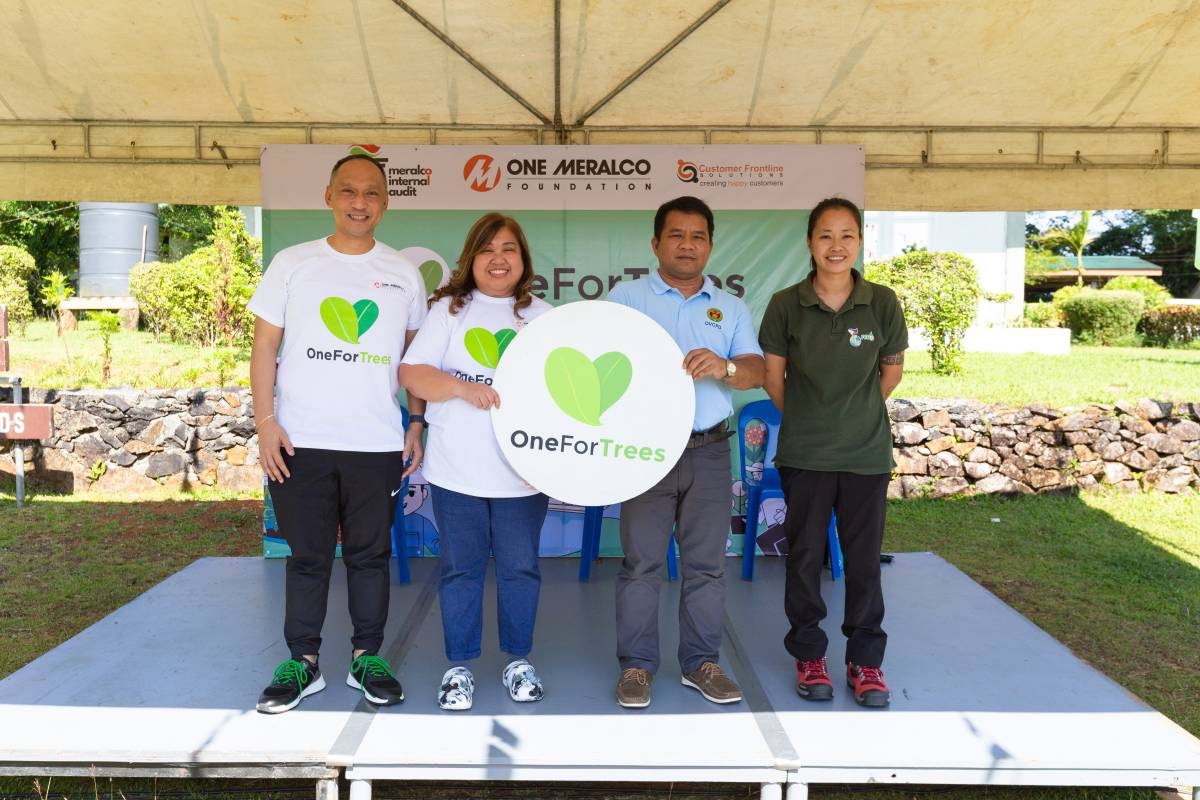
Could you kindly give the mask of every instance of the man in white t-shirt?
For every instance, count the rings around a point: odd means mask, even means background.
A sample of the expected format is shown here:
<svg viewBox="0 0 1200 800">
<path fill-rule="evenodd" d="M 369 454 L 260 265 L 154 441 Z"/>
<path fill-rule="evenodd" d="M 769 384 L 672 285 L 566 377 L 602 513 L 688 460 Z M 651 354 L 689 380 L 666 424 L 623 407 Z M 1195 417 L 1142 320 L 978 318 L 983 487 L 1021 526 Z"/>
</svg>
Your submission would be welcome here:
<svg viewBox="0 0 1200 800">
<path fill-rule="evenodd" d="M 334 164 L 324 198 L 334 217 L 333 235 L 287 248 L 274 257 L 248 306 L 257 317 L 251 362 L 251 380 L 261 463 L 268 478 L 279 530 L 291 549 L 286 572 L 284 636 L 291 656 L 278 667 L 256 706 L 261 713 L 281 713 L 295 707 L 303 698 L 324 688 L 318 657 L 334 553 L 340 531 L 353 630 L 352 657 L 347 682 L 377 706 L 403 701 L 403 689 L 380 652 L 388 610 L 390 531 L 403 479 L 420 465 L 424 401 L 410 397 L 413 414 L 405 431 L 398 399 L 398 362 L 426 315 L 426 294 L 418 271 L 396 251 L 373 238 L 387 205 L 386 178 L 380 163 L 364 155 L 350 155 Z"/>
</svg>

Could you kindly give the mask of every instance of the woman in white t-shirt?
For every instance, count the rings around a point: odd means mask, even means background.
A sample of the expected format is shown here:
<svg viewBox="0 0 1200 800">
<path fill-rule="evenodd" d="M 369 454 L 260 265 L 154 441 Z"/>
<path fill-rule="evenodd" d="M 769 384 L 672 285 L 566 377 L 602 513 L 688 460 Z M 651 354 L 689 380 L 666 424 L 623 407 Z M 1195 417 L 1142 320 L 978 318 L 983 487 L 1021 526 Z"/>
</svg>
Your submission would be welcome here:
<svg viewBox="0 0 1200 800">
<path fill-rule="evenodd" d="M 468 710 L 473 702 L 474 682 L 469 663 L 481 655 L 483 589 L 489 554 L 495 555 L 498 599 L 499 645 L 509 658 L 501 677 L 513 701 L 540 701 L 544 688 L 527 656 L 531 652 L 540 585 L 537 549 L 549 499 L 521 479 L 504 459 L 493 434 L 490 411 L 502 401 L 491 385 L 494 372 L 508 345 L 528 322 L 551 307 L 531 293 L 534 276 L 530 251 L 523 231 L 515 219 L 491 212 L 472 225 L 450 281 L 431 297 L 429 315 L 401 361 L 398 378 L 411 394 L 427 400 L 428 439 L 422 473 L 429 483 L 440 541 L 441 570 L 439 588 L 446 656 L 450 664 L 438 692 L 439 707 L 448 710 Z"/>
</svg>

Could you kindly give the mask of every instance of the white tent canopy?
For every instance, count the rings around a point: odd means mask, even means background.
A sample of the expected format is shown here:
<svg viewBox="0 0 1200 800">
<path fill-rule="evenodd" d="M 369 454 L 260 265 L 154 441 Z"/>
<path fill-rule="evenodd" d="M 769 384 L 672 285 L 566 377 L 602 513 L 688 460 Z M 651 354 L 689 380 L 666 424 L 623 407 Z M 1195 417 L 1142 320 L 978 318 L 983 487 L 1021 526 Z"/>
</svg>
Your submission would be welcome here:
<svg viewBox="0 0 1200 800">
<path fill-rule="evenodd" d="M 649 143 L 862 142 L 867 149 L 867 204 L 876 209 L 997 209 L 1111 207 L 1200 207 L 1200 5 L 1196 0 L 1082 0 L 1075 2 L 956 0 L 701 0 L 508 0 L 296 0 L 246 3 L 239 0 L 178 0 L 168 3 L 0 0 L 0 198 L 258 203 L 258 148 L 268 143 Z"/>
</svg>

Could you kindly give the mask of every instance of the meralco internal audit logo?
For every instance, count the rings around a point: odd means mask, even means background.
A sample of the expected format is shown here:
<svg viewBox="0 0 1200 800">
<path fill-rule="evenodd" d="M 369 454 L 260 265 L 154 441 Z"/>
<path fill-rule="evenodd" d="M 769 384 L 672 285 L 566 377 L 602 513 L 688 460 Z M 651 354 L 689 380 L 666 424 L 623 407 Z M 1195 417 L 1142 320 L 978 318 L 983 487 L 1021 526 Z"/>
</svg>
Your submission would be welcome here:
<svg viewBox="0 0 1200 800">
<path fill-rule="evenodd" d="M 336 338 L 346 343 L 356 345 L 360 343 L 360 338 L 379 320 L 380 312 L 377 302 L 366 298 L 352 302 L 341 297 L 332 296 L 324 299 L 319 306 L 319 316 L 328 331 Z M 314 360 L 367 365 L 390 365 L 392 360 L 390 355 L 373 354 L 365 350 L 353 351 L 339 349 L 325 350 L 309 347 L 306 352 L 308 358 Z"/>
<path fill-rule="evenodd" d="M 594 428 L 603 428 L 602 416 L 622 399 L 633 381 L 633 365 L 627 355 L 616 351 L 606 352 L 593 360 L 578 349 L 563 346 L 552 350 L 546 359 L 543 372 L 547 391 L 559 410 L 572 419 Z M 603 436 L 594 439 L 580 438 L 565 432 L 555 435 L 540 435 L 519 429 L 510 434 L 510 443 L 515 447 L 596 457 L 661 462 L 665 460 L 665 450 Z"/>
</svg>

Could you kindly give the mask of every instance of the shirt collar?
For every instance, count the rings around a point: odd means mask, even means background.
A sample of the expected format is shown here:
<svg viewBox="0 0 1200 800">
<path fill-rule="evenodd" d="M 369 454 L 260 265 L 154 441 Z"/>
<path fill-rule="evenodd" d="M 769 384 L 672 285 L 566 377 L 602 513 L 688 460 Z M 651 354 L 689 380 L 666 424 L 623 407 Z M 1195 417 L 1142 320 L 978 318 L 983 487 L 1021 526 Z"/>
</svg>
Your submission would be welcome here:
<svg viewBox="0 0 1200 800">
<path fill-rule="evenodd" d="M 870 303 L 873 296 L 873 291 L 870 283 L 864 279 L 857 270 L 852 270 L 854 285 L 849 298 L 851 307 L 859 305 L 866 305 Z M 800 304 L 804 306 L 818 306 L 820 301 L 812 284 L 812 272 L 797 285 L 797 292 Z"/>
<path fill-rule="evenodd" d="M 655 294 L 660 295 L 673 291 L 682 296 L 681 292 L 665 282 L 656 268 L 649 276 L 650 285 Z M 707 298 L 711 299 L 716 289 L 711 277 L 706 274 L 703 277 L 703 285 L 696 294 L 691 296 L 705 295 Z"/>
</svg>

